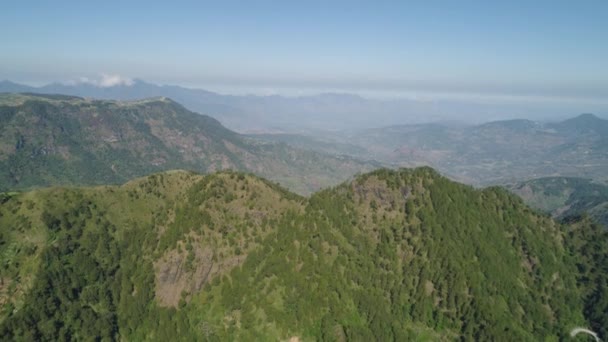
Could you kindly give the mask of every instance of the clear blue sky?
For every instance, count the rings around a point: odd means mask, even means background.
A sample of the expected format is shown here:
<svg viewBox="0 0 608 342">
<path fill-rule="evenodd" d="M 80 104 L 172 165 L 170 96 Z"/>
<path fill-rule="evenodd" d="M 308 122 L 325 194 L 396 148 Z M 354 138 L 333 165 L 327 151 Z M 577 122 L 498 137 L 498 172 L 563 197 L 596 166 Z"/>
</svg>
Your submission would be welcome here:
<svg viewBox="0 0 608 342">
<path fill-rule="evenodd" d="M 239 86 L 308 87 L 385 90 L 411 90 L 608 98 L 608 1 L 381 1 L 232 1 L 194 2 L 170 1 L 157 4 L 153 1 L 48 1 L 6 0 L 0 12 L 0 78 L 32 83 L 73 80 L 83 76 L 95 77 L 101 73 L 117 74 L 162 83 L 189 85 L 226 84 Z"/>
</svg>

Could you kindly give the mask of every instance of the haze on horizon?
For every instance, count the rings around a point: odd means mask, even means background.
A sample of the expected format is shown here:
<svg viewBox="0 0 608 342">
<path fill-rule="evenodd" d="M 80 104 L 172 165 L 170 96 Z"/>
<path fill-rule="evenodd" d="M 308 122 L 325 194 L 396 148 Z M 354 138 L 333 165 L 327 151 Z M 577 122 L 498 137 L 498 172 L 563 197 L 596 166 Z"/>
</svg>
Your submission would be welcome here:
<svg viewBox="0 0 608 342">
<path fill-rule="evenodd" d="M 568 1 L 516 1 L 501 3 L 477 1 L 457 2 L 406 2 L 394 1 L 366 2 L 321 1 L 293 2 L 257 1 L 243 3 L 228 1 L 220 3 L 175 1 L 167 4 L 107 1 L 102 4 L 76 1 L 40 2 L 23 1 L 10 3 L 0 14 L 0 38 L 4 44 L 0 58 L 0 78 L 33 85 L 57 82 L 123 83 L 138 78 L 160 84 L 173 84 L 234 94 L 269 94 L 300 95 L 330 91 L 347 92 L 373 97 L 455 98 L 459 99 L 542 102 L 580 106 L 580 112 L 606 108 L 608 101 L 608 44 L 604 44 L 608 32 L 607 1 L 572 2 Z"/>
</svg>

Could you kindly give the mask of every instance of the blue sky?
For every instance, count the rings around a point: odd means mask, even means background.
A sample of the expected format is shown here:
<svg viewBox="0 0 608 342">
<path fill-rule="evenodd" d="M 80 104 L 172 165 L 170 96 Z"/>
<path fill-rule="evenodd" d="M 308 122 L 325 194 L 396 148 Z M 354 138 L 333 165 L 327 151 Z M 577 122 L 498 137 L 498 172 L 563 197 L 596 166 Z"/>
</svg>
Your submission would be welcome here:
<svg viewBox="0 0 608 342">
<path fill-rule="evenodd" d="M 0 78 L 29 83 L 76 80 L 82 77 L 94 78 L 103 73 L 164 83 L 203 87 L 244 87 L 252 89 L 335 89 L 397 92 L 408 91 L 588 98 L 608 99 L 608 1 L 313 1 L 198 1 L 194 2 L 172 1 L 159 4 L 149 1 L 5 1 L 0 12 Z"/>
</svg>

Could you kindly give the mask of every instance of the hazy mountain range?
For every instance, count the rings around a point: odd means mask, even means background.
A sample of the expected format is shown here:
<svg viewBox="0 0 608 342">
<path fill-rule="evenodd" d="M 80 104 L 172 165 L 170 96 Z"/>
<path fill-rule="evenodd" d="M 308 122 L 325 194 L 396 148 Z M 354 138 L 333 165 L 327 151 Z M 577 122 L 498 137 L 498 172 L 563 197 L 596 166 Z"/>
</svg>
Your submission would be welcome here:
<svg viewBox="0 0 608 342">
<path fill-rule="evenodd" d="M 281 183 L 296 191 L 306 194 L 325 186 L 336 184 L 356 173 L 368 171 L 381 165 L 400 167 L 428 165 L 455 179 L 474 185 L 513 184 L 540 177 L 586 177 L 601 182 L 608 180 L 608 122 L 590 113 L 559 122 L 542 122 L 527 120 L 507 120 L 474 125 L 436 123 L 392 126 L 372 129 L 335 131 L 331 134 L 310 132 L 306 134 L 270 133 L 244 136 L 227 129 L 210 117 L 193 113 L 167 98 L 125 102 L 104 101 L 57 95 L 6 95 L 1 96 L 3 129 L 0 133 L 2 189 L 63 184 L 96 184 L 117 183 L 153 172 L 178 168 L 206 171 L 230 168 L 250 171 Z M 122 85 L 106 88 L 86 84 L 78 89 L 90 89 L 92 94 L 104 89 L 117 97 L 121 87 L 132 90 L 141 88 Z M 67 86 L 56 85 L 58 91 Z M 151 85 L 150 89 L 163 89 Z"/>
<path fill-rule="evenodd" d="M 478 125 L 462 125 L 439 123 L 408 125 L 399 125 L 373 129 L 336 132 L 332 134 L 303 135 L 275 134 L 255 135 L 268 141 L 285 142 L 297 147 L 350 155 L 365 159 L 374 159 L 391 165 L 402 166 L 430 165 L 453 178 L 473 185 L 483 185 L 513 183 L 534 178 L 553 176 L 582 177 L 603 181 L 608 179 L 608 121 L 591 114 L 583 114 L 573 118 L 556 122 L 543 122 L 520 119 L 490 122 Z"/>
<path fill-rule="evenodd" d="M 375 128 L 389 125 L 423 123 L 442 121 L 485 122 L 500 119 L 523 117 L 541 119 L 565 117 L 571 113 L 567 109 L 578 110 L 577 105 L 561 103 L 545 107 L 506 101 L 487 101 L 419 98 L 383 99 L 371 99 L 348 93 L 327 93 L 316 95 L 291 97 L 283 96 L 224 95 L 205 90 L 166 85 L 158 85 L 136 79 L 130 82 L 103 86 L 94 83 L 74 82 L 69 84 L 53 83 L 38 88 L 5 81 L 0 82 L 0 92 L 22 92 L 69 95 L 102 99 L 131 100 L 162 96 L 171 98 L 193 111 L 214 117 L 227 127 L 240 132 L 251 133 L 285 132 L 292 133 L 326 132 L 339 130 Z"/>
</svg>

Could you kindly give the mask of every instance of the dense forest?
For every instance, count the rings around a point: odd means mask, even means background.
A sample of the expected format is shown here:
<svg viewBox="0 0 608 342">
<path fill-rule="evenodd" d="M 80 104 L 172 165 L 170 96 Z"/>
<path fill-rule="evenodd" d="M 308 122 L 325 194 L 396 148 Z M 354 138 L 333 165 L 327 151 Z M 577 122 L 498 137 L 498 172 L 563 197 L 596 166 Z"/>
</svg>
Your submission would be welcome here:
<svg viewBox="0 0 608 342">
<path fill-rule="evenodd" d="M 479 190 L 446 179 L 430 168 L 379 170 L 304 198 L 289 192 L 274 183 L 246 174 L 226 171 L 205 176 L 183 171 L 166 172 L 134 180 L 123 185 L 82 188 L 54 188 L 0 195 L 0 335 L 3 340 L 288 340 L 364 341 L 381 340 L 455 340 L 548 341 L 569 339 L 569 332 L 576 327 L 588 327 L 608 338 L 608 233 L 585 216 L 561 223 L 526 206 L 519 198 L 498 187 Z"/>
</svg>

